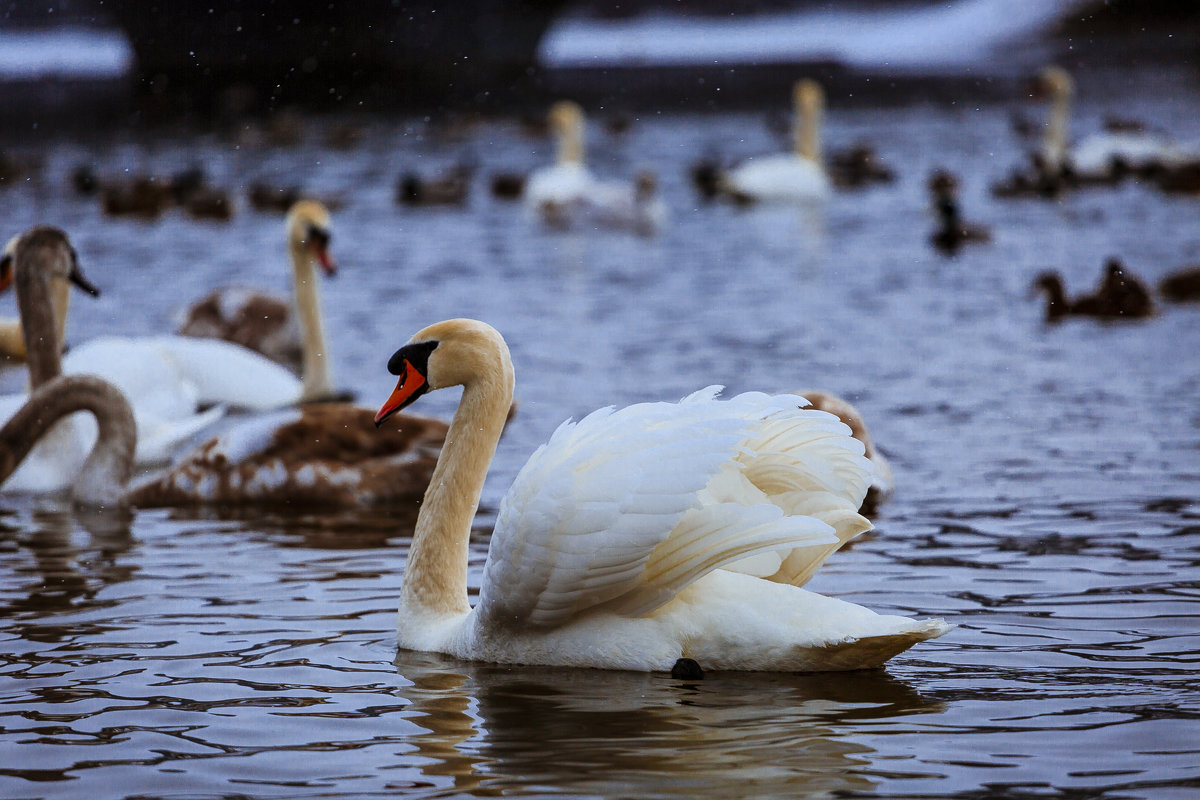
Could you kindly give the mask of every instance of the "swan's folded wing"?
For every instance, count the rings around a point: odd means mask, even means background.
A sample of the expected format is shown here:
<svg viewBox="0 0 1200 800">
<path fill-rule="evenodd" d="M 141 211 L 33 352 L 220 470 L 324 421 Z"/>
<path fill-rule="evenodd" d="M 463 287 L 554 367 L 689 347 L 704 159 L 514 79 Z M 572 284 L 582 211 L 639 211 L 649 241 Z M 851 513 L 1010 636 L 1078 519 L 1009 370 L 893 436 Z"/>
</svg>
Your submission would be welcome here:
<svg viewBox="0 0 1200 800">
<path fill-rule="evenodd" d="M 160 336 L 153 339 L 170 357 L 179 371 L 197 388 L 199 403 L 218 403 L 259 411 L 270 410 L 297 403 L 303 387 L 299 380 L 283 366 L 245 347 L 220 340 L 180 336 Z"/>
<path fill-rule="evenodd" d="M 479 614 L 491 625 L 557 626 L 582 612 L 602 606 L 621 613 L 644 614 L 670 600 L 682 587 L 715 568 L 760 553 L 835 542 L 833 530 L 819 519 L 788 515 L 757 488 L 714 496 L 710 484 L 729 484 L 718 475 L 741 472 L 745 443 L 756 441 L 770 419 L 814 414 L 798 410 L 796 399 L 744 394 L 727 401 L 714 401 L 715 389 L 689 397 L 679 404 L 655 403 L 595 412 L 578 423 L 565 423 L 527 463 L 502 504 L 481 589 Z"/>
</svg>

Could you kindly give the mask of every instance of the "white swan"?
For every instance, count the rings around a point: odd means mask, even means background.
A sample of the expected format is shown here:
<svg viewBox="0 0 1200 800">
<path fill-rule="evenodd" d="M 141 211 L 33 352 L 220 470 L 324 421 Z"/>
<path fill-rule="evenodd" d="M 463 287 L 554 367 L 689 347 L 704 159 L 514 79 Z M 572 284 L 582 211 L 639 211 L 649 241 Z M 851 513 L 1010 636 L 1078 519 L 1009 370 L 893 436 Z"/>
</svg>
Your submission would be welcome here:
<svg viewBox="0 0 1200 800">
<path fill-rule="evenodd" d="M 220 339 L 244 346 L 299 371 L 303 381 L 302 400 L 307 401 L 327 399 L 335 395 L 329 362 L 328 349 L 317 280 L 317 266 L 330 278 L 336 274 L 337 267 L 330 254 L 331 225 L 329 212 L 317 201 L 301 200 L 291 206 L 285 221 L 285 231 L 292 270 L 292 298 L 288 299 L 242 287 L 226 287 L 216 290 L 188 310 L 178 332 L 186 336 Z"/>
<path fill-rule="evenodd" d="M 568 227 L 580 223 L 615 229 L 629 229 L 645 234 L 653 233 L 666 219 L 666 206 L 657 194 L 657 182 L 650 173 L 641 172 L 633 182 L 596 179 L 584 163 L 585 114 L 577 103 L 561 100 L 550 108 L 548 120 L 557 142 L 556 164 L 533 171 L 525 183 L 523 198 L 527 209 L 552 227 Z"/>
<path fill-rule="evenodd" d="M 1049 96 L 1050 111 L 1039 152 L 1045 169 L 1054 176 L 1067 171 L 1079 180 L 1102 182 L 1119 179 L 1124 170 L 1143 171 L 1181 158 L 1181 150 L 1169 139 L 1144 131 L 1108 131 L 1091 134 L 1071 147 L 1068 132 L 1075 81 L 1066 70 L 1057 66 L 1047 66 L 1038 75 L 1038 89 Z"/>
<path fill-rule="evenodd" d="M 820 126 L 823 107 L 823 92 L 819 84 L 811 80 L 801 80 L 796 83 L 793 90 L 793 152 L 752 158 L 718 176 L 718 190 L 741 202 L 772 202 L 777 203 L 821 201 L 831 194 L 830 182 L 822 165 L 820 146 Z"/>
<path fill-rule="evenodd" d="M 423 329 L 391 357 L 388 367 L 401 380 L 376 417 L 382 421 L 429 390 L 462 385 L 462 396 L 419 515 L 403 580 L 398 617 L 398 646 L 481 661 L 659 671 L 690 658 L 706 669 L 807 671 L 875 667 L 912 645 L 948 631 L 946 622 L 879 615 L 868 609 L 798 588 L 841 543 L 871 527 L 857 512 L 871 474 L 861 446 L 833 415 L 801 408 L 795 395 L 746 394 L 718 402 L 714 387 L 675 403 L 651 403 L 598 411 L 575 423 L 566 423 L 529 459 L 501 504 L 476 606 L 467 603 L 467 562 L 472 520 L 513 392 L 514 374 L 506 343 L 493 328 L 475 320 L 450 320 Z"/>
</svg>

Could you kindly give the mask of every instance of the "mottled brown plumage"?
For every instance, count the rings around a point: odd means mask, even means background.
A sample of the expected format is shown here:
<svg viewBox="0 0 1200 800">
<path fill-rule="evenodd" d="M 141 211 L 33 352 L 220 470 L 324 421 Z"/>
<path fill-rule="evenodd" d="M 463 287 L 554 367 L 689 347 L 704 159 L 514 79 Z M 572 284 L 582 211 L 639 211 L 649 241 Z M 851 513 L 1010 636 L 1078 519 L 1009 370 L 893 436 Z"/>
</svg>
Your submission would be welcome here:
<svg viewBox="0 0 1200 800">
<path fill-rule="evenodd" d="M 271 431 L 268 426 L 280 417 L 249 421 L 246 426 L 267 425 L 257 447 L 242 448 L 236 441 L 247 432 L 238 428 L 204 443 L 168 471 L 132 489 L 128 502 L 144 507 L 202 504 L 243 504 L 340 507 L 368 506 L 419 500 L 425 492 L 447 431 L 447 424 L 431 418 L 400 414 L 376 431 L 373 411 L 346 404 L 310 405 L 290 413 Z"/>
</svg>

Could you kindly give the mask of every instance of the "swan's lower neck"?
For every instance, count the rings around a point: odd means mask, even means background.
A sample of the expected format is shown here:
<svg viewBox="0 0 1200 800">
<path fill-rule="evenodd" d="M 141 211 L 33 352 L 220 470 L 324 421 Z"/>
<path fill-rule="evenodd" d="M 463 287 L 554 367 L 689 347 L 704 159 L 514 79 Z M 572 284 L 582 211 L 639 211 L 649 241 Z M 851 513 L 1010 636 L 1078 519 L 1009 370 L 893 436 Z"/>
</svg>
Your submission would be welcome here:
<svg viewBox="0 0 1200 800">
<path fill-rule="evenodd" d="M 506 386 L 479 382 L 465 387 L 420 510 L 405 571 L 402 593 L 404 607 L 436 614 L 466 614 L 470 609 L 467 593 L 467 571 L 470 532 L 486 476 L 511 404 L 512 382 L 509 370 Z"/>
<path fill-rule="evenodd" d="M 582 164 L 584 159 L 584 137 L 581 125 L 572 125 L 563 131 L 559 136 L 557 158 L 559 164 Z"/>
<path fill-rule="evenodd" d="M 302 400 L 310 400 L 328 397 L 334 393 L 328 355 L 328 345 L 321 310 L 319 288 L 311 257 L 303 247 L 293 247 L 291 255 L 293 262 L 293 295 L 302 338 L 302 375 L 303 387 Z"/>
<path fill-rule="evenodd" d="M 92 376 L 70 375 L 51 379 L 32 392 L 26 402 L 0 430 L 0 483 L 4 482 L 34 447 L 59 420 L 77 411 L 91 411 L 96 418 L 98 431 L 97 439 L 79 474 L 72 482 L 73 497 L 78 501 L 91 506 L 119 505 L 132 470 L 136 443 L 136 426 L 132 412 L 123 395 L 107 382 Z"/>
<path fill-rule="evenodd" d="M 821 160 L 820 143 L 820 120 L 821 112 L 818 106 L 811 104 L 807 104 L 796 110 L 796 117 L 793 123 L 793 146 L 796 154 L 815 163 L 820 164 Z"/>
<path fill-rule="evenodd" d="M 1062 168 L 1066 160 L 1067 150 L 1068 126 L 1070 110 L 1070 99 L 1065 95 L 1054 98 L 1043 142 L 1043 155 L 1049 168 L 1056 171 Z"/>
</svg>

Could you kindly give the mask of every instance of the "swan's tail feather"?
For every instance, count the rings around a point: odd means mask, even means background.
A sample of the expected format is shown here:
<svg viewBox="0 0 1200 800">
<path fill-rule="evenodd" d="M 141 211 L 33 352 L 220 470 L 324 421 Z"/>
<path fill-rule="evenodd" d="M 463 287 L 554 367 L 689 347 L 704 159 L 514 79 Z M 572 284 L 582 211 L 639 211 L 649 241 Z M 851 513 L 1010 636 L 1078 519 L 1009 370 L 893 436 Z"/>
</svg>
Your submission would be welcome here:
<svg viewBox="0 0 1200 800">
<path fill-rule="evenodd" d="M 794 661 L 788 668 L 794 671 L 841 671 L 878 668 L 894 656 L 921 642 L 941 636 L 953 627 L 941 619 L 927 619 L 902 632 L 865 637 L 817 647 L 797 647 Z"/>
</svg>

